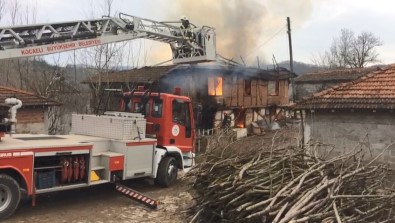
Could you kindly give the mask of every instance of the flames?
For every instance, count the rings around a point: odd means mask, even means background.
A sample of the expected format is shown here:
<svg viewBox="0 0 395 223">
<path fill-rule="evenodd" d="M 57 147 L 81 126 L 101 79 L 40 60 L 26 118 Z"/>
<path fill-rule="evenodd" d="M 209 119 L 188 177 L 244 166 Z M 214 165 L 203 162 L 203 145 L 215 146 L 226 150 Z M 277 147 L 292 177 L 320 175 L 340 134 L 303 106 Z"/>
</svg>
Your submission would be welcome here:
<svg viewBox="0 0 395 223">
<path fill-rule="evenodd" d="M 223 81 L 222 77 L 209 77 L 208 80 L 208 94 L 212 96 L 222 96 L 223 92 Z"/>
<path fill-rule="evenodd" d="M 235 127 L 240 128 L 245 128 L 245 109 L 240 109 L 242 110 L 235 111 Z"/>
<path fill-rule="evenodd" d="M 239 128 L 244 128 L 244 124 L 237 124 L 236 127 Z"/>
<path fill-rule="evenodd" d="M 242 118 L 238 118 L 240 119 L 236 119 L 235 122 L 236 122 L 235 125 L 237 128 L 244 128 L 245 127 L 244 123 L 244 119 Z"/>
</svg>

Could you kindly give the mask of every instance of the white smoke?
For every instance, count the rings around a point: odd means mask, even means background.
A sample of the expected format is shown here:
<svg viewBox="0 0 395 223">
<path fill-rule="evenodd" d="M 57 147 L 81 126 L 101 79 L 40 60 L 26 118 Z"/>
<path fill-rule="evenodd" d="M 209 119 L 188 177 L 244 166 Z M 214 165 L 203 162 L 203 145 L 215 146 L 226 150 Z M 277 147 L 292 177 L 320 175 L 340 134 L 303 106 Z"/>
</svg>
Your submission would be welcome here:
<svg viewBox="0 0 395 223">
<path fill-rule="evenodd" d="M 301 0 L 297 1 L 291 0 L 285 0 L 281 1 L 275 0 L 205 0 L 196 1 L 182 0 L 171 1 L 174 8 L 170 10 L 169 17 L 173 18 L 177 18 L 185 14 L 191 22 L 199 26 L 206 25 L 216 28 L 217 38 L 217 52 L 222 55 L 228 58 L 234 58 L 238 61 L 241 55 L 249 62 L 264 51 L 264 47 L 260 50 L 256 48 L 261 45 L 261 43 L 270 38 L 273 34 L 286 25 L 286 17 L 289 16 L 293 22 L 293 28 L 297 28 L 310 16 L 312 9 L 312 0 Z M 285 28 L 281 35 L 286 35 Z M 253 54 L 253 57 L 245 58 Z M 288 43 L 284 41 L 284 46 Z"/>
</svg>

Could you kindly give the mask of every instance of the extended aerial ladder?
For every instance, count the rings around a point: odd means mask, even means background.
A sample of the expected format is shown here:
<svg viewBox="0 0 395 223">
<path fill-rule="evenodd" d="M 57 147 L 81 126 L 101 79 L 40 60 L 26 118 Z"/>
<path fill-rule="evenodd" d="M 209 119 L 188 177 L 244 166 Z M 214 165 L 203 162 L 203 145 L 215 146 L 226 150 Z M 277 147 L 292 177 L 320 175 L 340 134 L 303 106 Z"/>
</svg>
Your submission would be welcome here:
<svg viewBox="0 0 395 223">
<path fill-rule="evenodd" d="M 119 18 L 113 17 L 105 17 L 98 19 L 42 24 L 25 25 L 5 27 L 0 27 L 0 59 L 20 58 L 25 57 L 46 55 L 105 44 L 142 38 L 158 41 L 171 45 L 173 64 L 212 61 L 216 60 L 216 37 L 214 29 L 207 26 L 192 28 L 193 33 L 192 37 L 187 37 L 184 31 L 178 26 L 165 22 L 160 22 L 120 13 Z"/>
</svg>

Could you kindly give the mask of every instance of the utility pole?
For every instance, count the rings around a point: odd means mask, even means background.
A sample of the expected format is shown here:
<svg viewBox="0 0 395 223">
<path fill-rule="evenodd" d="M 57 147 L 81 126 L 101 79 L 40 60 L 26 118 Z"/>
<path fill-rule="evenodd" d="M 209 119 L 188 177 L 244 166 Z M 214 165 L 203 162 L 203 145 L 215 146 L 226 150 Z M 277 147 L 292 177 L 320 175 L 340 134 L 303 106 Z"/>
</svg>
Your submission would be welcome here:
<svg viewBox="0 0 395 223">
<path fill-rule="evenodd" d="M 287 17 L 287 31 L 289 43 L 289 47 L 290 61 L 290 71 L 293 72 L 293 59 L 292 46 L 291 29 L 290 21 L 290 17 Z"/>
<path fill-rule="evenodd" d="M 77 74 L 76 59 L 76 52 L 74 49 L 74 82 L 77 83 Z"/>
<path fill-rule="evenodd" d="M 290 17 L 287 17 L 287 31 L 289 43 L 289 47 L 290 61 L 290 70 L 292 73 L 294 72 L 293 67 L 293 60 L 292 43 L 291 32 Z M 292 92 L 292 101 L 295 101 L 295 87 L 294 80 L 295 79 L 291 78 Z"/>
<path fill-rule="evenodd" d="M 260 70 L 260 68 L 259 57 L 257 55 L 257 65 Z"/>
</svg>

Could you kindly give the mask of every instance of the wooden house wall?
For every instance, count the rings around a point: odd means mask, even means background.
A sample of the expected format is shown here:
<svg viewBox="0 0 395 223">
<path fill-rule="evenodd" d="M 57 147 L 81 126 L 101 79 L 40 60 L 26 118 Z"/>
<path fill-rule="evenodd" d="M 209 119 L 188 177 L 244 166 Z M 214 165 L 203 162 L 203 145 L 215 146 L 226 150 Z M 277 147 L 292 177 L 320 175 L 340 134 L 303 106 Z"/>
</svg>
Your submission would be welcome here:
<svg viewBox="0 0 395 223">
<path fill-rule="evenodd" d="M 231 78 L 226 77 L 224 84 L 224 93 L 223 97 L 225 106 L 228 107 L 242 107 L 246 108 L 251 107 L 266 107 L 269 105 L 284 105 L 289 102 L 288 97 L 288 80 L 279 80 L 279 94 L 276 96 L 268 96 L 268 81 L 264 80 L 251 80 L 251 95 L 246 95 L 244 87 L 244 79 L 238 78 L 239 79 L 227 80 Z"/>
<path fill-rule="evenodd" d="M 161 79 L 161 87 L 164 92 L 172 93 L 175 87 L 181 87 L 181 91 L 182 95 L 189 96 L 194 103 L 202 103 L 202 104 L 222 102 L 224 108 L 237 108 L 241 107 L 246 108 L 259 108 L 277 105 L 285 105 L 289 103 L 288 94 L 288 80 L 279 80 L 279 94 L 275 96 L 268 95 L 268 80 L 263 80 L 251 79 L 251 95 L 245 94 L 244 78 L 233 76 L 223 76 L 223 96 L 208 96 L 208 76 L 221 76 L 221 74 L 197 74 L 189 73 L 186 74 L 174 76 L 168 79 Z"/>
<path fill-rule="evenodd" d="M 222 102 L 224 107 L 233 108 L 239 107 L 248 108 L 254 108 L 265 107 L 273 105 L 283 105 L 288 104 L 288 80 L 279 80 L 279 94 L 275 96 L 268 96 L 268 80 L 263 80 L 251 79 L 251 94 L 249 95 L 245 94 L 244 78 L 233 76 L 223 76 L 223 92 L 222 96 L 208 96 L 208 77 L 213 76 L 220 76 L 222 75 L 217 73 L 209 74 L 197 74 L 187 73 L 189 74 L 178 75 L 177 78 L 173 77 L 167 80 L 164 79 L 164 83 L 167 87 L 167 92 L 172 92 L 171 89 L 177 86 L 182 88 L 182 95 L 189 96 L 194 103 L 204 103 L 202 104 Z"/>
<path fill-rule="evenodd" d="M 286 80 L 279 80 L 279 94 L 277 95 L 268 95 L 268 105 L 271 106 L 277 105 L 277 106 L 289 104 L 288 91 L 288 81 Z"/>
<path fill-rule="evenodd" d="M 262 107 L 266 107 L 268 100 L 268 93 L 267 86 L 268 88 L 267 81 L 263 80 L 259 80 L 258 82 L 257 91 L 257 103 Z"/>
<path fill-rule="evenodd" d="M 288 80 L 284 80 L 282 81 L 284 85 L 283 87 L 284 91 L 284 94 L 282 98 L 283 102 L 282 100 L 282 104 L 289 104 L 289 84 Z"/>
</svg>

